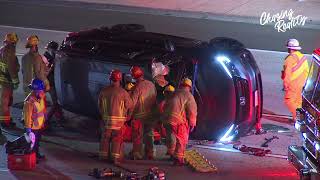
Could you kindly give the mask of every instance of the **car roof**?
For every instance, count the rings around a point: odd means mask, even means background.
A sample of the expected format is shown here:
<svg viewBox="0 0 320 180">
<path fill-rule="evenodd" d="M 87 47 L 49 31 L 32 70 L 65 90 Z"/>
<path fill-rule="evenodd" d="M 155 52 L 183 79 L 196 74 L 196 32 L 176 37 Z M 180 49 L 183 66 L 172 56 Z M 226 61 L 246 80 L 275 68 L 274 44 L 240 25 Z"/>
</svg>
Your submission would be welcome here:
<svg viewBox="0 0 320 180">
<path fill-rule="evenodd" d="M 116 50 L 120 51 L 112 51 L 100 54 L 100 56 L 111 57 L 118 57 L 122 59 L 117 61 L 131 63 L 144 63 L 149 61 L 151 62 L 153 56 L 158 57 L 174 51 L 187 52 L 189 53 L 197 48 L 201 46 L 205 42 L 198 40 L 159 33 L 149 32 L 132 32 L 112 33 L 98 29 L 90 29 L 92 30 L 83 31 L 72 33 L 71 32 L 72 36 L 66 38 L 71 38 L 75 42 L 95 42 L 103 44 L 110 46 L 114 46 L 115 50 L 119 45 L 124 46 Z M 80 54 L 83 56 L 90 56 L 90 54 L 85 52 Z M 72 50 L 67 54 L 77 55 L 77 52 L 72 52 Z M 176 59 L 172 61 L 179 61 L 182 59 Z M 125 48 L 127 47 L 133 47 L 131 48 Z"/>
</svg>

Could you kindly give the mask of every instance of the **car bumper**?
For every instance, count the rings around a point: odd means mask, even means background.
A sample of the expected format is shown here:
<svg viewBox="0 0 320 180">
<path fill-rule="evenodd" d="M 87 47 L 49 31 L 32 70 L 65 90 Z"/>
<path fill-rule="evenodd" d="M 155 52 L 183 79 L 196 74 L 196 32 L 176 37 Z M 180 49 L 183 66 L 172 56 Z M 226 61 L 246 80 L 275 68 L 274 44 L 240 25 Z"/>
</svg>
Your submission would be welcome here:
<svg viewBox="0 0 320 180">
<path fill-rule="evenodd" d="M 288 147 L 288 161 L 291 162 L 298 172 L 301 180 L 319 180 L 320 178 L 320 168 L 312 162 L 310 160 L 304 150 L 303 147 L 294 145 Z"/>
</svg>

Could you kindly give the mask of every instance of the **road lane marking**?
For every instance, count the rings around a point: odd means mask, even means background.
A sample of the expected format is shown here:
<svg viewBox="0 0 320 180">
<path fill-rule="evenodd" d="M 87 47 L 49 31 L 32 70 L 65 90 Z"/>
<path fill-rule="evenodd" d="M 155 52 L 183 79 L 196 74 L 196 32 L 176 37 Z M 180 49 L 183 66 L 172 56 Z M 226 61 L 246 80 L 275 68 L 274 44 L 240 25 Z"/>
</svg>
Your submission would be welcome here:
<svg viewBox="0 0 320 180">
<path fill-rule="evenodd" d="M 242 152 L 238 150 L 228 148 L 220 147 L 207 146 L 203 145 L 194 145 L 193 147 L 197 148 L 206 149 L 214 150 L 218 151 L 229 152 L 236 153 L 247 154 L 249 153 Z M 287 156 L 279 154 L 266 154 L 265 157 L 272 157 L 276 158 L 287 159 Z M 261 156 L 256 156 L 259 157 Z"/>
</svg>

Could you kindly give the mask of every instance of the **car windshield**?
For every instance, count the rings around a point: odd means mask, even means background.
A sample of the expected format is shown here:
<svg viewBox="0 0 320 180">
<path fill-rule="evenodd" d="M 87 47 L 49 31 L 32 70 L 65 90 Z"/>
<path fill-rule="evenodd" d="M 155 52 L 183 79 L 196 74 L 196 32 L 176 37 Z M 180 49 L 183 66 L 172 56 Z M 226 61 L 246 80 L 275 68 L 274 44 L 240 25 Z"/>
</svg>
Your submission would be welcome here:
<svg viewBox="0 0 320 180">
<path fill-rule="evenodd" d="M 314 61 L 313 61 L 311 66 L 308 78 L 305 85 L 303 93 L 304 97 L 310 101 L 311 103 L 311 100 L 316 84 L 318 77 L 319 64 Z M 317 90 L 318 92 L 320 91 L 320 87 L 318 84 Z M 318 98 L 320 101 L 320 95 L 319 93 L 315 93 L 318 94 Z"/>
</svg>

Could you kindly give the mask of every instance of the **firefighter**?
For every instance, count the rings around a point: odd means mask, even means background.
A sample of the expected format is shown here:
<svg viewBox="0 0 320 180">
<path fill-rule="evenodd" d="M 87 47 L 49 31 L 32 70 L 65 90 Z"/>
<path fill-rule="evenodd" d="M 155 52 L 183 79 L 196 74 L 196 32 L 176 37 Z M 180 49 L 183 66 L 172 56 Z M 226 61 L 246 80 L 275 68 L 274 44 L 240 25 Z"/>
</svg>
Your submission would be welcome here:
<svg viewBox="0 0 320 180">
<path fill-rule="evenodd" d="M 58 101 L 57 95 L 54 83 L 54 66 L 56 53 L 58 49 L 59 46 L 57 42 L 51 41 L 46 45 L 45 49 L 47 49 L 48 50 L 44 53 L 44 57 L 48 60 L 48 65 L 49 73 L 47 77 L 49 81 L 50 88 L 49 93 L 51 97 L 53 105 L 53 106 L 49 112 L 48 111 L 47 122 L 50 123 L 51 116 L 55 115 L 57 119 L 63 119 L 63 114 L 62 109 Z"/>
<path fill-rule="evenodd" d="M 18 74 L 20 66 L 19 65 L 16 55 L 16 43 L 18 42 L 18 38 L 16 34 L 14 33 L 10 33 L 5 36 L 4 42 L 4 46 L 0 48 L 0 89 L 1 97 L 0 101 L 1 105 L 0 110 L 0 118 L 1 126 L 4 127 L 14 127 L 15 125 L 16 124 L 12 122 L 12 119 L 10 113 L 10 107 L 12 104 L 13 96 L 12 98 L 13 93 L 13 89 L 17 89 L 19 85 L 19 81 Z"/>
<path fill-rule="evenodd" d="M 42 80 L 35 78 L 35 80 L 34 78 L 29 86 L 30 90 L 31 88 L 31 93 L 27 96 L 24 102 L 23 113 L 26 133 L 28 134 L 32 131 L 35 135 L 35 141 L 34 145 L 33 150 L 36 154 L 37 160 L 45 158 L 43 157 L 45 156 L 41 155 L 39 149 L 42 131 L 45 121 L 46 112 L 45 93 L 45 86 Z"/>
<path fill-rule="evenodd" d="M 25 93 L 26 97 L 30 92 L 30 88 L 29 90 L 28 86 L 33 78 L 37 78 L 43 81 L 45 85 L 45 91 L 49 91 L 50 87 L 49 80 L 48 82 L 47 76 L 49 72 L 49 69 L 48 69 L 46 64 L 49 64 L 48 60 L 43 56 L 40 55 L 38 51 L 39 38 L 35 35 L 32 35 L 27 38 L 26 48 L 30 48 L 29 52 L 25 54 L 22 58 L 22 64 L 23 82 L 23 86 Z"/>
<path fill-rule="evenodd" d="M 309 71 L 309 67 L 306 56 L 305 56 L 300 52 L 301 48 L 299 44 L 299 41 L 295 39 L 289 39 L 287 43 L 288 52 L 289 54 L 285 59 L 284 65 L 283 68 L 284 73 L 283 78 L 283 84 L 285 92 L 284 101 L 289 110 L 292 114 L 294 122 L 296 119 L 296 109 L 301 107 L 302 105 L 302 95 L 301 95 L 303 87 L 306 81 Z"/>
<path fill-rule="evenodd" d="M 104 124 L 102 137 L 100 145 L 100 150 L 99 155 L 100 159 L 105 160 L 111 159 L 114 164 L 119 164 L 121 161 L 121 159 L 124 129 L 124 124 L 127 119 L 127 113 L 131 110 L 133 106 L 132 101 L 128 93 L 122 88 L 120 83 L 122 79 L 122 75 L 121 71 L 116 69 L 111 72 L 109 78 L 111 82 L 111 85 L 106 87 L 101 90 L 99 97 L 98 103 L 101 116 Z M 109 155 L 109 149 L 111 149 L 111 158 Z"/>
<path fill-rule="evenodd" d="M 196 125 L 197 111 L 197 105 L 193 96 L 190 91 L 192 87 L 192 81 L 186 77 L 181 83 L 180 88 L 175 92 L 171 98 L 167 99 L 167 102 L 165 103 L 163 117 L 163 122 L 167 130 L 168 144 L 167 142 L 168 149 L 167 154 L 173 156 L 174 161 L 174 165 L 184 165 L 184 154 L 188 141 L 189 132 L 193 131 Z"/>
<path fill-rule="evenodd" d="M 157 92 L 157 100 L 159 103 L 164 100 L 164 96 L 163 92 L 165 88 L 169 83 L 165 78 L 165 77 L 169 72 L 169 67 L 164 65 L 160 62 L 156 63 L 152 63 L 152 76 L 154 80 Z"/>
<path fill-rule="evenodd" d="M 145 143 L 145 147 L 144 154 L 148 160 L 154 159 L 154 134 L 153 136 L 154 122 L 152 118 L 152 114 L 156 106 L 156 98 L 157 94 L 155 86 L 152 82 L 144 79 L 144 73 L 142 69 L 137 66 L 133 66 L 130 70 L 132 77 L 136 80 L 136 84 L 133 90 L 131 95 L 134 105 L 134 109 L 132 115 L 133 120 L 132 121 L 132 133 L 133 149 L 132 158 L 137 160 L 143 158 L 142 148 L 142 144 L 143 138 Z"/>
<path fill-rule="evenodd" d="M 175 88 L 171 85 L 167 85 L 169 86 L 166 86 L 163 92 L 164 98 L 164 99 L 161 103 L 160 101 L 159 108 L 160 116 L 162 116 L 164 112 L 164 108 L 166 107 L 166 103 L 172 98 L 175 91 Z M 165 127 L 166 135 L 167 135 L 166 138 L 167 151 L 166 155 L 169 155 L 171 159 L 172 157 L 173 159 L 173 151 L 170 145 L 174 143 L 172 142 L 175 138 L 174 137 L 170 137 L 170 135 L 172 135 L 171 131 L 167 131 L 171 129 L 170 127 Z M 168 126 L 168 124 L 165 125 Z"/>
</svg>

